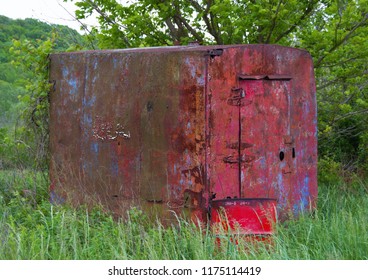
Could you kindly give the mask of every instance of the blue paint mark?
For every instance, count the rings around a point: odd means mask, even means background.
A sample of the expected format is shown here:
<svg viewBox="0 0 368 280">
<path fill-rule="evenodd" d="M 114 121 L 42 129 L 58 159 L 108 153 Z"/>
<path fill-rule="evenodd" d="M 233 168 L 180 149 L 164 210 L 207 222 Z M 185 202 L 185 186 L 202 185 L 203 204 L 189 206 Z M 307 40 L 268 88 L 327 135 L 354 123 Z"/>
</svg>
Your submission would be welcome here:
<svg viewBox="0 0 368 280">
<path fill-rule="evenodd" d="M 203 86 L 205 85 L 205 80 L 204 76 L 199 76 L 201 77 L 197 77 L 197 84 Z"/>
<path fill-rule="evenodd" d="M 82 103 L 83 107 L 91 107 L 95 104 L 96 100 L 96 96 L 92 96 L 88 101 L 86 97 L 83 98 Z"/>
<path fill-rule="evenodd" d="M 85 128 L 91 128 L 92 126 L 92 119 L 91 115 L 85 113 L 83 116 L 83 123 Z"/>
<path fill-rule="evenodd" d="M 82 166 L 83 170 L 84 171 L 88 170 L 88 163 L 85 161 L 84 161 Z"/>
<path fill-rule="evenodd" d="M 62 69 L 62 73 L 64 79 L 65 78 L 69 75 L 69 71 L 67 67 L 66 67 Z"/>
<path fill-rule="evenodd" d="M 191 62 L 192 61 L 188 58 L 186 58 L 185 61 L 185 63 L 188 67 L 189 68 L 191 77 L 196 79 L 197 85 L 204 86 L 205 84 L 205 79 L 204 75 L 198 76 L 197 73 L 197 69 L 198 65 Z"/>
<path fill-rule="evenodd" d="M 92 85 L 94 85 L 96 83 L 98 76 L 99 75 L 95 75 L 92 80 Z"/>
<path fill-rule="evenodd" d="M 191 129 L 191 123 L 189 121 L 187 124 L 187 129 Z"/>
<path fill-rule="evenodd" d="M 83 172 L 89 176 L 93 175 L 92 174 L 92 166 L 91 162 L 84 161 L 83 164 Z"/>
<path fill-rule="evenodd" d="M 110 170 L 113 176 L 118 176 L 119 174 L 119 161 L 118 156 L 115 152 L 111 152 L 113 153 L 110 153 L 111 157 L 111 161 Z"/>
<path fill-rule="evenodd" d="M 73 77 L 73 78 L 68 79 L 67 82 L 70 87 L 69 95 L 70 93 L 70 95 L 74 95 L 78 92 L 77 85 L 77 79 Z"/>
<path fill-rule="evenodd" d="M 281 191 L 283 188 L 283 177 L 281 173 L 282 172 L 278 173 L 277 180 L 278 186 Z"/>
<path fill-rule="evenodd" d="M 304 103 L 303 105 L 303 109 L 304 113 L 308 115 L 310 111 L 309 104 L 308 103 Z"/>
<path fill-rule="evenodd" d="M 116 68 L 117 68 L 118 64 L 118 60 L 115 56 L 113 59 L 113 67 Z"/>
<path fill-rule="evenodd" d="M 283 177 L 281 172 L 279 172 L 277 176 L 278 194 L 278 205 L 280 206 L 280 210 L 281 209 L 287 206 L 287 196 L 285 193 L 285 191 L 283 183 Z"/>
<path fill-rule="evenodd" d="M 266 161 L 265 157 L 263 157 L 260 159 L 260 163 L 261 169 L 266 169 Z"/>
<path fill-rule="evenodd" d="M 307 208 L 309 204 L 310 193 L 309 192 L 309 176 L 305 177 L 303 186 L 300 192 L 300 201 L 296 203 L 293 207 L 293 211 L 295 215 L 297 215 L 301 212 L 305 211 Z"/>
<path fill-rule="evenodd" d="M 196 70 L 194 66 L 190 66 L 191 77 L 194 78 L 196 77 Z"/>
<path fill-rule="evenodd" d="M 304 180 L 304 185 L 301 191 L 301 205 L 304 210 L 309 204 L 309 199 L 310 195 L 309 190 L 309 177 L 307 176 Z"/>
<path fill-rule="evenodd" d="M 189 68 L 191 75 L 191 76 L 193 79 L 196 75 L 196 69 L 195 67 L 191 62 L 189 58 L 186 58 L 185 61 L 185 63 Z"/>
<path fill-rule="evenodd" d="M 99 146 L 97 142 L 95 142 L 91 144 L 91 150 L 95 153 L 97 154 L 99 151 Z"/>
<path fill-rule="evenodd" d="M 115 176 L 118 176 L 119 172 L 119 166 L 117 161 L 113 161 L 111 167 L 112 174 Z"/>
<path fill-rule="evenodd" d="M 93 62 L 93 69 L 96 70 L 98 66 L 98 61 L 96 57 Z"/>
<path fill-rule="evenodd" d="M 85 73 L 85 80 L 88 81 L 89 81 L 89 79 L 90 73 L 88 72 L 90 72 L 88 68 L 87 69 Z"/>
</svg>

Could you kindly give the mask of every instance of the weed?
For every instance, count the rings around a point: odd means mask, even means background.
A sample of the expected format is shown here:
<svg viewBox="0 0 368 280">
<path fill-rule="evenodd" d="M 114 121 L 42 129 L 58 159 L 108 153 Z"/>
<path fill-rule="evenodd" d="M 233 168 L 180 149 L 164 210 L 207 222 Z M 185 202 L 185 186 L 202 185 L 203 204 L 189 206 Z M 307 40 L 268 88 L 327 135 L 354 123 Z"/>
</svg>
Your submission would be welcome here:
<svg viewBox="0 0 368 280">
<path fill-rule="evenodd" d="M 320 186 L 320 190 L 317 210 L 312 214 L 304 213 L 296 220 L 290 220 L 277 226 L 277 233 L 266 241 L 261 242 L 246 240 L 239 236 L 225 235 L 218 243 L 218 237 L 213 234 L 209 228 L 199 227 L 194 223 L 178 218 L 176 224 L 164 227 L 159 220 L 152 220 L 138 208 L 132 208 L 127 214 L 127 219 L 117 221 L 99 207 L 87 210 L 87 207 L 72 208 L 68 206 L 55 206 L 49 203 L 47 177 L 42 174 L 23 171 L 0 171 L 0 259 L 154 259 L 235 259 L 368 259 L 368 207 L 367 184 L 362 182 L 354 187 L 354 191 L 346 191 L 346 186 Z M 24 190 L 32 192 L 24 194 Z M 235 237 L 237 244 L 233 241 Z"/>
</svg>

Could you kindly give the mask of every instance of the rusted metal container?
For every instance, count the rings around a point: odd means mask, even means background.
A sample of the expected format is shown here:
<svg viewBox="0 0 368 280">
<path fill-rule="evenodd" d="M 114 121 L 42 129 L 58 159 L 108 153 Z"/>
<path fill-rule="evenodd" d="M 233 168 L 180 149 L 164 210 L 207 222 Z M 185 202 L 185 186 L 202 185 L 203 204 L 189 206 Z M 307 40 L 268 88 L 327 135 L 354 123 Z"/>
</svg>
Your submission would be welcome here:
<svg viewBox="0 0 368 280">
<path fill-rule="evenodd" d="M 51 102 L 50 119 L 50 145 L 52 160 L 50 171 L 52 183 L 51 195 L 54 200 L 76 203 L 100 203 L 118 215 L 123 214 L 130 206 L 138 206 L 165 219 L 171 212 L 184 213 L 206 222 L 210 205 L 226 198 L 276 198 L 279 216 L 284 217 L 314 208 L 317 195 L 316 165 L 317 159 L 316 96 L 312 60 L 307 51 L 273 45 L 237 45 L 232 46 L 203 46 L 173 47 L 63 53 L 51 55 L 50 79 L 54 84 L 50 97 Z"/>
</svg>

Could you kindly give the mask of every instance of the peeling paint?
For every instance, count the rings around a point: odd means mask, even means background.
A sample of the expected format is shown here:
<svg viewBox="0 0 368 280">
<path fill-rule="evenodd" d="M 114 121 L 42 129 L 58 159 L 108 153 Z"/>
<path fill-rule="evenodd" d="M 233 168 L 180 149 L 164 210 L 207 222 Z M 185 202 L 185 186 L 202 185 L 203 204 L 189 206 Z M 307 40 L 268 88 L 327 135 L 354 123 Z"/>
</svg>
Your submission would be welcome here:
<svg viewBox="0 0 368 280">
<path fill-rule="evenodd" d="M 92 143 L 91 146 L 91 150 L 96 154 L 98 154 L 99 151 L 99 147 L 98 143 Z"/>
<path fill-rule="evenodd" d="M 69 89 L 69 93 L 70 95 L 74 95 L 77 94 L 78 90 L 77 83 L 77 79 L 73 78 L 71 78 L 67 80 L 68 84 L 70 88 Z"/>
<path fill-rule="evenodd" d="M 202 46 L 104 51 L 52 54 L 50 80 L 56 81 L 54 90 L 51 94 L 50 125 L 50 149 L 56 165 L 71 171 L 69 176 L 63 179 L 63 186 L 55 185 L 54 194 L 60 195 L 62 189 L 76 196 L 75 201 L 83 202 L 90 201 L 85 196 L 97 196 L 107 208 L 121 215 L 132 205 L 139 205 L 151 210 L 154 203 L 160 215 L 169 215 L 167 210 L 186 211 L 205 220 L 212 202 L 230 197 L 277 199 L 278 211 L 282 214 L 290 211 L 299 212 L 315 207 L 317 194 L 316 164 L 317 152 L 316 104 L 312 60 L 307 52 L 295 49 L 271 45 L 242 45 L 238 46 Z M 51 180 L 56 181 L 61 174 L 50 168 Z M 83 186 L 84 193 L 75 192 L 75 185 Z M 191 201 L 184 204 L 186 197 Z M 295 148 L 295 158 L 291 155 Z"/>
</svg>

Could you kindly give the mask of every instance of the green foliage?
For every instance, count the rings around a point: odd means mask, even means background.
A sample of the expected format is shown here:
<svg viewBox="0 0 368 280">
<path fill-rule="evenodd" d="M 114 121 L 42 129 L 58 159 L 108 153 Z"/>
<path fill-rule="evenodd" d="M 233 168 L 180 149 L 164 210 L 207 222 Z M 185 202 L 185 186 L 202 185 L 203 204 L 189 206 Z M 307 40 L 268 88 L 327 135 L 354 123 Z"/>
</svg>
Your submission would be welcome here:
<svg viewBox="0 0 368 280">
<path fill-rule="evenodd" d="M 307 48 L 315 59 L 315 64 L 317 83 L 317 94 L 319 110 L 319 152 L 322 157 L 328 157 L 332 160 L 341 163 L 342 170 L 347 171 L 359 172 L 359 169 L 367 171 L 367 157 L 362 157 L 361 153 L 366 154 L 367 146 L 364 140 L 368 131 L 368 101 L 367 96 L 368 86 L 366 82 L 368 73 L 367 59 L 368 55 L 367 25 L 368 15 L 368 1 L 339 1 L 329 3 L 324 12 L 318 11 L 313 19 L 313 24 L 319 28 L 312 27 L 301 30 L 300 32 L 304 38 L 303 47 Z"/>
<path fill-rule="evenodd" d="M 264 0 L 254 1 L 244 0 L 240 1 L 226 0 L 201 1 L 195 0 L 177 0 L 173 1 L 151 0 L 139 0 L 122 3 L 115 0 L 68 0 L 75 3 L 78 8 L 76 12 L 76 18 L 83 19 L 96 12 L 100 25 L 99 30 L 102 47 L 110 46 L 121 47 L 134 47 L 160 45 L 170 45 L 177 41 L 184 43 L 195 40 L 205 44 L 264 43 L 295 44 L 296 40 L 303 40 L 300 30 L 319 28 L 314 24 L 320 24 L 328 16 L 335 15 L 335 6 L 340 5 L 332 1 L 320 1 L 316 0 L 310 1 L 272 1 Z M 360 5 L 355 3 L 349 4 L 349 9 L 344 16 L 349 17 L 357 11 L 363 11 L 364 1 L 359 1 Z M 361 20 L 360 16 L 356 16 L 351 20 Z"/>
<path fill-rule="evenodd" d="M 17 127 L 12 130 L 6 127 L 0 128 L 0 169 L 22 168 L 32 166 L 34 166 L 34 159 L 29 155 L 32 154 L 32 149 L 29 143 L 33 143 L 34 135 L 28 130 L 23 126 L 21 127 Z"/>
<path fill-rule="evenodd" d="M 318 203 L 318 209 L 313 215 L 303 214 L 296 220 L 291 220 L 277 226 L 277 231 L 269 243 L 243 241 L 238 235 L 239 245 L 234 244 L 230 236 L 224 236 L 219 244 L 209 228 L 205 226 L 200 227 L 178 217 L 176 224 L 164 226 L 158 221 L 151 221 L 140 209 L 132 208 L 127 214 L 127 220 L 114 220 L 109 213 L 98 207 L 88 211 L 84 207 L 74 208 L 67 206 L 52 206 L 48 200 L 48 185 L 47 174 L 22 171 L 0 172 L 0 253 L 0 259 L 143 259 L 147 260 L 158 259 L 217 259 L 221 260 L 272 259 L 368 259 L 368 223 L 366 218 L 368 213 L 367 183 L 361 183 L 354 192 L 341 190 L 347 188 L 342 184 L 331 187 L 321 186 Z"/>
<path fill-rule="evenodd" d="M 343 179 L 342 174 L 342 169 L 341 164 L 332 160 L 331 158 L 327 157 L 325 158 L 320 158 L 318 162 L 318 182 L 322 184 L 336 185 L 342 183 Z"/>
<path fill-rule="evenodd" d="M 8 62 L 12 60 L 7 51 L 12 45 L 12 39 L 23 41 L 22 40 L 36 41 L 37 40 L 47 40 L 52 33 L 58 33 L 58 38 L 55 49 L 60 50 L 66 50 L 72 45 L 85 45 L 86 41 L 84 39 L 78 32 L 63 25 L 49 24 L 33 19 L 28 18 L 23 20 L 19 19 L 15 20 L 0 15 L 0 58 L 4 56 L 4 59 L 0 59 L 0 62 Z"/>
<path fill-rule="evenodd" d="M 52 85 L 48 81 L 48 56 L 51 52 L 54 46 L 55 37 L 44 41 L 38 40 L 34 43 L 27 40 L 21 41 L 13 40 L 13 46 L 10 51 L 14 58 L 13 64 L 24 71 L 34 73 L 30 77 L 23 81 L 26 93 L 23 95 L 18 97 L 24 108 L 22 117 L 26 122 L 26 126 L 32 130 L 36 138 L 34 144 L 37 145 L 34 149 L 36 158 L 36 165 L 46 162 L 44 160 L 47 156 L 48 134 L 49 102 L 48 95 Z"/>
<path fill-rule="evenodd" d="M 19 97 L 22 102 L 30 105 L 27 109 L 27 113 L 30 117 L 27 119 L 31 119 L 33 124 L 46 132 L 48 128 L 47 124 L 48 116 L 48 93 L 50 90 L 52 85 L 48 81 L 48 56 L 54 48 L 54 43 L 55 37 L 44 41 L 38 40 L 34 43 L 27 40 L 22 41 L 13 40 L 13 46 L 10 51 L 14 58 L 13 64 L 21 68 L 25 71 L 33 72 L 33 75 L 24 82 L 27 94 Z"/>
<path fill-rule="evenodd" d="M 0 127 L 2 126 L 6 126 L 9 122 L 13 120 L 14 114 L 12 114 L 12 109 L 13 111 L 14 107 L 18 100 L 17 96 L 22 95 L 24 94 L 24 90 L 20 87 L 13 84 L 13 83 L 2 80 L 1 81 L 2 72 L 0 72 L 0 92 L 1 96 L 0 101 Z M 2 71 L 1 66 L 5 65 L 4 64 L 0 64 L 0 71 Z M 6 72 L 6 70 L 3 71 Z"/>
<path fill-rule="evenodd" d="M 80 49 L 86 44 L 86 40 L 76 31 L 62 25 L 51 25 L 32 19 L 14 20 L 0 15 L 0 137 L 0 168 L 46 167 L 48 130 L 48 92 L 50 88 L 48 81 L 48 61 L 47 57 L 49 53 L 62 50 L 73 50 Z"/>
</svg>

